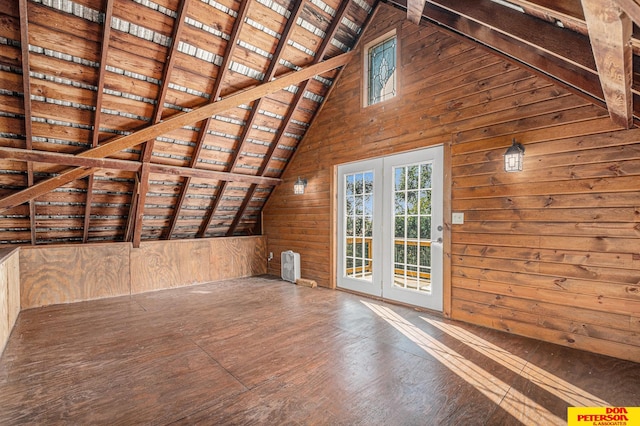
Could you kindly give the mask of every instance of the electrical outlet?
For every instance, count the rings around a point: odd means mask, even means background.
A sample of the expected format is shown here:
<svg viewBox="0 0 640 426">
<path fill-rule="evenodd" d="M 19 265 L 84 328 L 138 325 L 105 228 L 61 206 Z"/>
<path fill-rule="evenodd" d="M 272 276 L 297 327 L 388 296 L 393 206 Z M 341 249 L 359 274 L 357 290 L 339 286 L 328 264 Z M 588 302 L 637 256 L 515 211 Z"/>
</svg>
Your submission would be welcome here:
<svg viewBox="0 0 640 426">
<path fill-rule="evenodd" d="M 462 212 L 453 212 L 452 215 L 452 224 L 464 224 L 464 213 Z"/>
</svg>

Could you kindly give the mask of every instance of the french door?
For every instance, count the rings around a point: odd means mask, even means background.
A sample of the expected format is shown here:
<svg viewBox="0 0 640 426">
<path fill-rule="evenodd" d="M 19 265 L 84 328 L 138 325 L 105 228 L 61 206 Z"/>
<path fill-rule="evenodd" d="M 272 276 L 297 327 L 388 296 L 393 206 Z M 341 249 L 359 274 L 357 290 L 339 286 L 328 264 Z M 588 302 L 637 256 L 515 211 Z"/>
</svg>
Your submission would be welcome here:
<svg viewBox="0 0 640 426">
<path fill-rule="evenodd" d="M 339 287 L 409 304 L 441 311 L 443 302 L 442 281 L 443 190 L 442 145 L 372 160 L 338 166 L 338 258 L 337 283 Z"/>
</svg>

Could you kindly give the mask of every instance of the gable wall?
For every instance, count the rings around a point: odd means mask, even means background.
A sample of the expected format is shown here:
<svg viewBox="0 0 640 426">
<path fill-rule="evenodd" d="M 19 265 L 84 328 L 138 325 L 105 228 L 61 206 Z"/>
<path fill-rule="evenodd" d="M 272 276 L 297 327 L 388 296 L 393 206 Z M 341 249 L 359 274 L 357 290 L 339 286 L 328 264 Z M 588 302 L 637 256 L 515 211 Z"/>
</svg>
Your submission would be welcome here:
<svg viewBox="0 0 640 426">
<path fill-rule="evenodd" d="M 465 212 L 465 224 L 452 226 L 445 213 L 447 236 L 444 249 L 449 263 L 445 271 L 445 293 L 451 295 L 451 303 L 445 303 L 445 316 L 561 344 L 640 361 L 640 178 L 640 134 L 636 131 L 619 132 L 609 119 L 605 109 L 466 40 L 424 24 L 419 27 L 405 20 L 405 14 L 382 4 L 362 39 L 353 61 L 344 70 L 331 95 L 290 164 L 282 185 L 275 190 L 264 211 L 264 231 L 268 241 L 267 251 L 275 254 L 268 271 L 280 274 L 280 252 L 291 249 L 300 253 L 302 276 L 327 287 L 334 287 L 334 173 L 336 165 L 444 143 L 448 186 L 451 196 L 444 210 Z M 361 108 L 362 45 L 396 27 L 401 51 L 398 98 L 370 108 Z M 514 137 L 526 146 L 525 171 L 511 175 L 502 171 L 502 155 Z M 310 182 L 303 197 L 292 194 L 292 183 L 299 175 Z"/>
</svg>

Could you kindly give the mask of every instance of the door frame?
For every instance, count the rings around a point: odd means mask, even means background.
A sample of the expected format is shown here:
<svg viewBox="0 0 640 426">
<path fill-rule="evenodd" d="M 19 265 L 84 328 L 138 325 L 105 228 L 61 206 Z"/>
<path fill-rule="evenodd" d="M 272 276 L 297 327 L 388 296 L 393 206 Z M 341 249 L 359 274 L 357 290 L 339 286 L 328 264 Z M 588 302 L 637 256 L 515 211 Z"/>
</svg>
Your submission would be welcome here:
<svg viewBox="0 0 640 426">
<path fill-rule="evenodd" d="M 452 210 L 451 201 L 452 197 L 451 152 L 451 140 L 443 144 L 443 186 L 442 190 L 443 200 L 443 243 L 443 308 L 442 312 L 435 312 L 447 318 L 452 318 L 452 283 L 451 246 L 452 226 L 451 222 Z M 330 175 L 331 196 L 330 198 L 331 224 L 330 247 L 330 288 L 335 290 L 348 291 L 337 287 L 338 225 L 338 187 L 339 183 L 338 174 L 338 167 L 350 161 L 339 164 L 333 164 Z M 413 150 L 402 151 L 386 153 L 380 157 L 418 150 L 432 145 L 425 145 Z M 368 159 L 373 159 L 378 157 L 355 159 L 350 162 L 357 162 Z"/>
</svg>

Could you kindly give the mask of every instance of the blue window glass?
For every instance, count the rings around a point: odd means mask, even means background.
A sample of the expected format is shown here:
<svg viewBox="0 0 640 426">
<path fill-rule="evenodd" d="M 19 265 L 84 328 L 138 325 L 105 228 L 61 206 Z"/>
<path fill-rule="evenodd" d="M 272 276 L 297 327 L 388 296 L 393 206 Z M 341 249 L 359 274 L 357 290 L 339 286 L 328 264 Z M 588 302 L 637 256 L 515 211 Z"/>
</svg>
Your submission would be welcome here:
<svg viewBox="0 0 640 426">
<path fill-rule="evenodd" d="M 369 49 L 368 80 L 368 104 L 372 105 L 394 97 L 396 94 L 396 38 L 395 36 Z"/>
</svg>

